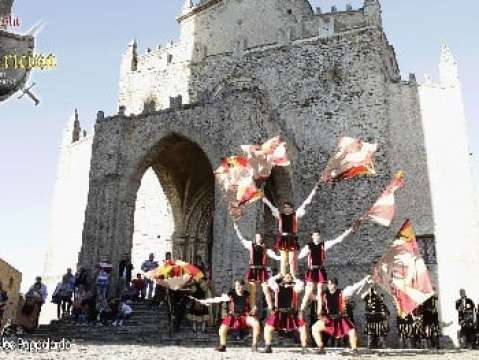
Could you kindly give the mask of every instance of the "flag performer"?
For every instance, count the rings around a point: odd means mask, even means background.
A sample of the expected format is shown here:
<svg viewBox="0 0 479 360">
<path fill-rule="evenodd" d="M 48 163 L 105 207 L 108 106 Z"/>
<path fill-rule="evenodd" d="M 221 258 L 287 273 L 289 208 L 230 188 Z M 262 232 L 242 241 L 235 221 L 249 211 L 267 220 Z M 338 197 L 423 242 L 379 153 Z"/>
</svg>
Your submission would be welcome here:
<svg viewBox="0 0 479 360">
<path fill-rule="evenodd" d="M 317 315 L 319 319 L 312 327 L 312 334 L 318 348 L 318 353 L 323 354 L 325 353 L 322 337 L 322 333 L 325 333 L 332 337 L 339 339 L 348 336 L 350 345 L 353 351 L 353 355 L 357 355 L 357 333 L 355 327 L 346 315 L 346 303 L 348 299 L 358 292 L 368 283 L 372 283 L 371 276 L 368 275 L 360 281 L 343 289 L 338 289 L 338 282 L 337 278 L 331 278 L 328 282 L 328 290 L 322 294 L 323 312 Z M 317 296 L 311 294 L 312 299 L 317 301 Z"/>
<path fill-rule="evenodd" d="M 304 297 L 301 306 L 301 312 L 305 311 L 310 299 L 310 296 L 317 288 L 318 306 L 321 310 L 322 290 L 322 285 L 327 283 L 327 273 L 324 264 L 327 250 L 340 243 L 356 229 L 361 223 L 362 219 L 358 219 L 353 225 L 337 238 L 325 242 L 321 241 L 320 230 L 315 230 L 312 235 L 312 241 L 310 242 L 302 248 L 298 256 L 298 260 L 307 257 L 308 261 L 308 268 L 306 272 L 305 279 L 306 284 Z"/>
<path fill-rule="evenodd" d="M 306 208 L 312 201 L 319 187 L 319 183 L 317 183 L 309 195 L 300 207 L 296 211 L 291 202 L 284 202 L 281 211 L 277 208 L 265 197 L 263 197 L 263 201 L 270 209 L 272 214 L 278 221 L 278 233 L 275 237 L 275 248 L 280 252 L 281 262 L 280 271 L 282 275 L 286 275 L 288 264 L 290 272 L 295 277 L 297 270 L 297 257 L 299 248 L 300 248 L 297 234 L 298 232 L 298 222 L 306 213 Z"/>
<path fill-rule="evenodd" d="M 268 279 L 268 285 L 275 294 L 275 310 L 267 319 L 264 327 L 265 353 L 272 353 L 272 339 L 275 331 L 299 331 L 303 354 L 306 352 L 307 340 L 307 324 L 304 320 L 302 314 L 298 313 L 299 299 L 299 294 L 304 290 L 304 285 L 302 281 L 293 277 L 290 273 L 284 275 L 279 274 Z"/>
<path fill-rule="evenodd" d="M 255 305 L 256 303 L 256 290 L 257 284 L 261 285 L 263 293 L 264 294 L 269 311 L 272 311 L 273 307 L 272 299 L 267 282 L 269 278 L 269 274 L 267 270 L 268 262 L 268 257 L 277 260 L 281 259 L 271 249 L 267 249 L 263 241 L 261 234 L 255 234 L 255 241 L 249 241 L 245 239 L 241 233 L 238 225 L 234 222 L 234 227 L 239 238 L 244 248 L 245 248 L 250 252 L 249 267 L 246 277 L 249 286 L 250 304 Z"/>
<path fill-rule="evenodd" d="M 216 303 L 228 302 L 228 314 L 223 320 L 219 330 L 220 345 L 215 349 L 220 352 L 226 352 L 227 336 L 230 329 L 241 330 L 250 328 L 253 330 L 252 351 L 257 352 L 257 344 L 260 333 L 260 322 L 253 316 L 251 311 L 254 310 L 254 305 L 250 304 L 249 299 L 249 293 L 245 289 L 245 282 L 242 280 L 236 280 L 234 284 L 234 289 L 231 289 L 228 293 L 218 297 L 201 300 L 191 298 L 205 305 L 209 305 Z"/>
</svg>

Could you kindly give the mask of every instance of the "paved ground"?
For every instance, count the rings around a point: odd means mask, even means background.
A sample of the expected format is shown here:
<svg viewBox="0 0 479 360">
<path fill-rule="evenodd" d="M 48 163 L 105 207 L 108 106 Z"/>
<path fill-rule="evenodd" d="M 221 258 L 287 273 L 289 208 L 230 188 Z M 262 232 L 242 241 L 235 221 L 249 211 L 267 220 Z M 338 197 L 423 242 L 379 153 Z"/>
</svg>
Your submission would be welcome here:
<svg viewBox="0 0 479 360">
<path fill-rule="evenodd" d="M 217 353 L 209 348 L 195 348 L 172 346 L 168 347 L 141 345 L 95 345 L 73 344 L 69 351 L 29 352 L 18 349 L 19 343 L 16 349 L 11 350 L 12 343 L 3 343 L 0 338 L 0 360 L 21 359 L 72 359 L 76 360 L 87 359 L 139 360 L 217 360 L 237 359 L 246 360 L 250 359 L 269 360 L 314 359 L 349 359 L 351 356 L 343 355 L 336 349 L 330 349 L 325 357 L 314 354 L 311 348 L 311 354 L 302 355 L 298 349 L 275 349 L 273 354 L 251 353 L 249 348 L 229 348 L 227 353 Z M 362 349 L 360 358 L 390 358 L 396 360 L 406 359 L 411 360 L 413 356 L 417 360 L 436 359 L 440 360 L 452 359 L 462 360 L 479 359 L 479 351 L 458 351 L 452 350 L 435 353 L 422 351 L 390 350 L 379 352 L 373 352 Z M 27 344 L 23 343 L 21 347 L 26 348 Z"/>
</svg>

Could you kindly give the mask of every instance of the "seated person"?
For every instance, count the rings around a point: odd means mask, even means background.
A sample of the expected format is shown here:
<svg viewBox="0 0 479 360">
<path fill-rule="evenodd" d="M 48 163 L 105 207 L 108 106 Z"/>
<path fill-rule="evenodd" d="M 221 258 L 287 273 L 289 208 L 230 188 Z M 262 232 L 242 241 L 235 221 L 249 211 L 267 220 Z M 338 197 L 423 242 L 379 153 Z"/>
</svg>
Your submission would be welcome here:
<svg viewBox="0 0 479 360">
<path fill-rule="evenodd" d="M 122 326 L 124 321 L 128 320 L 130 317 L 133 311 L 132 309 L 125 301 L 121 301 L 118 305 L 116 317 L 116 321 L 114 323 L 113 321 L 113 326 Z"/>
</svg>

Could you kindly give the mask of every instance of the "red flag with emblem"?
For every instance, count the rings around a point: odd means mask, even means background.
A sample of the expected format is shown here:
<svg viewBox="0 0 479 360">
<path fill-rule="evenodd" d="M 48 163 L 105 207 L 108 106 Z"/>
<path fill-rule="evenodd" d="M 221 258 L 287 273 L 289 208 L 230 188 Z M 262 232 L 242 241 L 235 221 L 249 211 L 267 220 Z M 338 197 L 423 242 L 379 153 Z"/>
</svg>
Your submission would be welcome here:
<svg viewBox="0 0 479 360">
<path fill-rule="evenodd" d="M 428 271 L 426 265 L 419 252 L 413 228 L 409 218 L 402 226 L 390 248 L 386 252 L 374 270 L 373 280 L 393 297 L 398 311 L 398 315 L 404 318 L 434 294 Z"/>
<path fill-rule="evenodd" d="M 247 158 L 238 156 L 231 156 L 223 160 L 221 164 L 215 172 L 215 175 L 220 185 L 224 191 L 230 214 L 235 220 L 239 220 L 244 213 L 244 207 L 261 198 L 262 193 L 256 186 L 253 176 L 253 170 L 251 167 Z"/>
</svg>

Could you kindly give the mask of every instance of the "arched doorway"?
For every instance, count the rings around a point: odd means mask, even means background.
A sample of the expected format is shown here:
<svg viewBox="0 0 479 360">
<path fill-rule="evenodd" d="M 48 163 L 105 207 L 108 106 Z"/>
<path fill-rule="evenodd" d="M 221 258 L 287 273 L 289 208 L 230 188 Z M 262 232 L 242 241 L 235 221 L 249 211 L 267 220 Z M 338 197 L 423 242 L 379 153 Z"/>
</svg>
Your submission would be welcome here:
<svg viewBox="0 0 479 360">
<path fill-rule="evenodd" d="M 173 133 L 161 140 L 145 157 L 140 165 L 138 175 L 142 175 L 141 186 L 138 187 L 135 206 L 135 220 L 132 245 L 132 256 L 136 261 L 139 256 L 136 247 L 143 249 L 143 259 L 147 258 L 149 252 L 153 252 L 159 260 L 163 259 L 165 251 L 172 251 L 174 258 L 192 262 L 199 255 L 207 266 L 211 266 L 211 251 L 213 239 L 212 229 L 214 208 L 214 178 L 212 166 L 204 152 L 197 144 L 183 136 Z M 140 216 L 154 217 L 146 220 Z M 151 186 L 155 181 L 160 181 L 155 186 Z M 163 219 L 154 218 L 163 216 Z"/>
<path fill-rule="evenodd" d="M 147 259 L 149 254 L 152 252 L 157 260 L 164 258 L 165 253 L 172 250 L 172 244 L 171 240 L 175 229 L 175 225 L 171 205 L 168 198 L 165 193 L 158 177 L 154 170 L 150 167 L 143 176 L 140 187 L 137 193 L 134 217 L 134 226 L 131 255 L 132 262 L 136 269 L 140 269 L 142 262 Z"/>
</svg>

